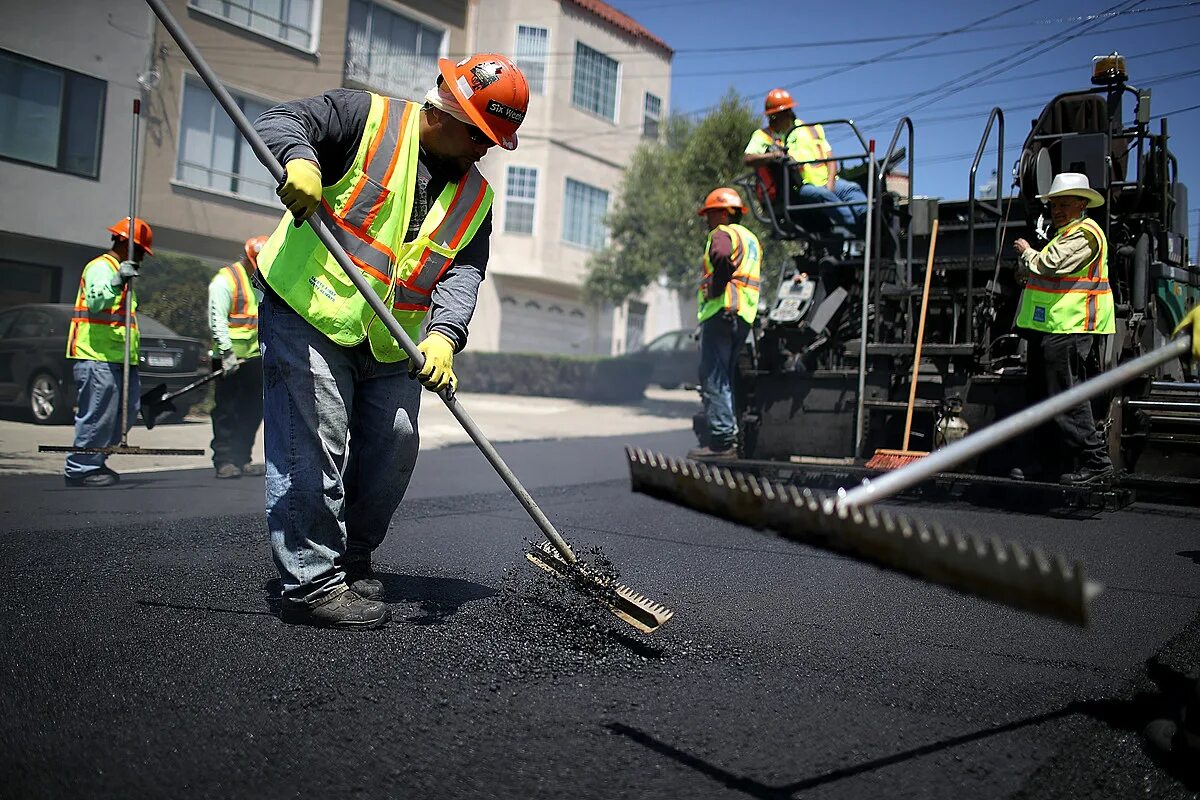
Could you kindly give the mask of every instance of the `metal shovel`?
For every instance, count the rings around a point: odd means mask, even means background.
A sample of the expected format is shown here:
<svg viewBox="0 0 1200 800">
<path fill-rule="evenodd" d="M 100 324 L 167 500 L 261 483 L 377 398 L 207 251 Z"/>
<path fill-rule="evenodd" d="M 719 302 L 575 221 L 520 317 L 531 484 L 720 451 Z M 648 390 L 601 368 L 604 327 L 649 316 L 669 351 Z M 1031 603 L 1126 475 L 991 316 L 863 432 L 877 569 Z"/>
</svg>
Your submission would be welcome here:
<svg viewBox="0 0 1200 800">
<path fill-rule="evenodd" d="M 177 413 L 177 409 L 171 401 L 224 375 L 226 369 L 222 367 L 206 376 L 196 380 L 172 392 L 168 393 L 166 384 L 159 384 L 142 394 L 140 400 L 141 414 L 147 429 L 152 429 L 159 424 Z"/>
<path fill-rule="evenodd" d="M 644 632 L 653 632 L 672 616 L 672 611 L 606 576 L 595 573 L 582 564 L 474 421 L 448 388 L 439 393 L 448 408 L 552 545 L 535 549 L 526 556 L 534 564 L 557 576 L 566 578 L 575 586 L 606 605 L 621 619 Z M 260 162 L 268 169 L 276 181 L 282 183 L 286 173 L 161 0 L 146 1 L 249 144 Z M 314 215 L 306 220 L 326 248 L 418 370 L 424 365 L 424 357 L 379 297 L 375 293 L 321 220 Z"/>
</svg>

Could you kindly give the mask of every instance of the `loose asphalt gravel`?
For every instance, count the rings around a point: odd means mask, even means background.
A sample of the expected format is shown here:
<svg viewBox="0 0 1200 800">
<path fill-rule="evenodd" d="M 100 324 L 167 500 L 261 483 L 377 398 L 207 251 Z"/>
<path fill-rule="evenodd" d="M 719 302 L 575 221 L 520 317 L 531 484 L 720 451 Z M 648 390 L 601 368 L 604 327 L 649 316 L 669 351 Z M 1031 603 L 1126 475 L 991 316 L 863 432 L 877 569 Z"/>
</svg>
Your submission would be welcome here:
<svg viewBox="0 0 1200 800">
<path fill-rule="evenodd" d="M 966 507 L 908 506 L 907 513 L 1041 545 L 1080 558 L 1107 588 L 1094 604 L 1092 625 L 1083 631 L 943 590 L 631 493 L 619 440 L 596 439 L 506 445 L 501 448 L 566 538 L 584 553 L 594 547 L 616 564 L 623 581 L 675 609 L 675 619 L 653 636 L 641 635 L 524 561 L 522 547 L 539 533 L 470 447 L 424 453 L 413 488 L 376 560 L 396 621 L 379 632 L 344 632 L 285 626 L 271 612 L 276 581 L 261 517 L 261 479 L 218 484 L 207 470 L 134 475 L 113 490 L 67 490 L 56 477 L 0 479 L 0 578 L 7 587 L 0 628 L 0 797 L 709 798 L 905 798 L 1190 797 L 1200 785 L 1178 765 L 1150 758 L 1138 732 L 1178 692 L 1182 673 L 1200 664 L 1200 508 L 1144 505 L 1086 520 L 1058 519 Z M 690 444 L 683 433 L 648 436 L 635 443 L 678 454 Z"/>
</svg>

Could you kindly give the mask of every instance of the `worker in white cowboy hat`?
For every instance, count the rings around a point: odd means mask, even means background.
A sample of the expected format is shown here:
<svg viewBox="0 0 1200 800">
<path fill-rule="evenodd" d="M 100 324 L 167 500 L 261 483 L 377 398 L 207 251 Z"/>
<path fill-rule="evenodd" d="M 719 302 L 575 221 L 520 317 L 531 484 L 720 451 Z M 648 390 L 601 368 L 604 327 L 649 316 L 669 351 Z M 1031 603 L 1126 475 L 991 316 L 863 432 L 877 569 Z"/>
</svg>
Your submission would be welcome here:
<svg viewBox="0 0 1200 800">
<path fill-rule="evenodd" d="M 1016 324 L 1029 343 L 1027 369 L 1030 402 L 1066 391 L 1084 379 L 1083 366 L 1092 348 L 1100 343 L 1099 337 L 1115 332 L 1113 295 L 1109 283 L 1106 236 L 1099 224 L 1086 216 L 1086 209 L 1102 206 L 1105 197 L 1090 187 L 1086 174 L 1064 172 L 1055 177 L 1048 193 L 1037 198 L 1047 202 L 1056 234 L 1040 252 L 1022 238 L 1013 242 L 1026 280 Z M 1089 402 L 1083 402 L 1052 419 L 1065 455 L 1066 471 L 1059 476 L 1060 483 L 1077 485 L 1108 479 L 1114 471 L 1104 438 L 1098 433 Z M 1013 478 L 1035 477 L 1028 472 L 1045 472 L 1054 462 L 1042 451 L 1037 459 L 1025 459 L 1031 467 L 1013 470 Z"/>
</svg>

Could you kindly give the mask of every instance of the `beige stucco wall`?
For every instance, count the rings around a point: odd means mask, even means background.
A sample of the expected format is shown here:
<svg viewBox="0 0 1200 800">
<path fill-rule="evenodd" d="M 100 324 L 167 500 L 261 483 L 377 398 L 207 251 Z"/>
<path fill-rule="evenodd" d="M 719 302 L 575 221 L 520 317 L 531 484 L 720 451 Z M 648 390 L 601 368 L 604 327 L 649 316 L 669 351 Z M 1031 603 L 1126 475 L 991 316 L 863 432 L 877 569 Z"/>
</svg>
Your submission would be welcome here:
<svg viewBox="0 0 1200 800">
<path fill-rule="evenodd" d="M 475 25 L 477 49 L 513 54 L 519 23 L 549 29 L 546 94 L 532 96 L 529 111 L 519 133 L 520 146 L 511 153 L 494 148 L 480 166 L 496 188 L 495 225 L 488 273 L 496 279 L 482 292 L 472 335 L 473 348 L 496 349 L 499 345 L 501 310 L 498 306 L 498 287 L 509 276 L 508 286 L 528 287 L 529 292 L 554 293 L 582 304 L 581 288 L 591 250 L 563 241 L 563 203 L 567 177 L 609 191 L 610 209 L 615 202 L 625 166 L 641 141 L 644 95 L 648 91 L 661 98 L 664 120 L 670 105 L 670 59 L 662 50 L 649 47 L 594 16 L 558 0 L 488 0 L 477 6 Z M 619 61 L 619 75 L 616 120 L 612 122 L 570 104 L 575 47 L 578 41 Z M 504 188 L 506 172 L 509 165 L 536 168 L 539 173 L 533 235 L 504 234 L 505 207 Z M 594 351 L 606 352 L 623 342 L 622 332 L 614 335 L 613 326 L 624 322 L 612 309 L 590 307 Z M 651 291 L 648 299 L 659 302 L 659 293 Z"/>
</svg>

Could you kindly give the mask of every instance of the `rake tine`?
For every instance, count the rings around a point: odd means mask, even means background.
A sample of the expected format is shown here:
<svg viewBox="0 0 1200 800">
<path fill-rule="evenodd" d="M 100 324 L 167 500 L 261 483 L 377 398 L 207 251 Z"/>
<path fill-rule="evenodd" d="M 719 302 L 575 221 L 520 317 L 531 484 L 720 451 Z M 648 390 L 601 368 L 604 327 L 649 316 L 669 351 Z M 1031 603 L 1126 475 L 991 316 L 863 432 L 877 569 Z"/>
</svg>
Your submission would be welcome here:
<svg viewBox="0 0 1200 800">
<path fill-rule="evenodd" d="M 536 566 L 555 576 L 571 582 L 578 588 L 606 605 L 614 615 L 645 633 L 652 633 L 668 621 L 675 614 L 672 610 L 623 584 L 606 577 L 594 574 L 583 563 L 568 564 L 550 543 L 542 541 L 525 554 L 527 559 Z"/>
</svg>

